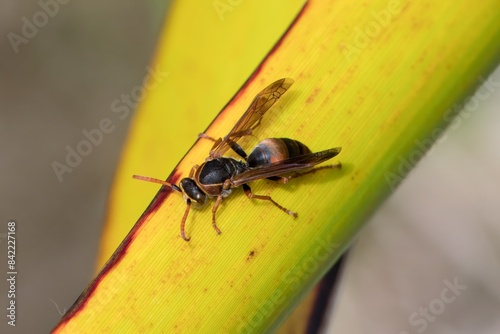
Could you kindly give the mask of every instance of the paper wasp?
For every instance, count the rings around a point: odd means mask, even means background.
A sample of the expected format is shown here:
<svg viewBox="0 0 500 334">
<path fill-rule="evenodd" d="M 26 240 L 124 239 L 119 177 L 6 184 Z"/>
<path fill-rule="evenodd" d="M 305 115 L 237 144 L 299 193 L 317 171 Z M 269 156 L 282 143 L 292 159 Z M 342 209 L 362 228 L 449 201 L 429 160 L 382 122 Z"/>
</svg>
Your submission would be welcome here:
<svg viewBox="0 0 500 334">
<path fill-rule="evenodd" d="M 182 194 L 187 205 L 180 227 L 180 235 L 186 241 L 190 240 L 185 234 L 185 224 L 192 203 L 195 207 L 203 207 L 208 197 L 217 197 L 212 210 L 212 224 L 217 233 L 221 233 L 216 223 L 216 212 L 223 198 L 229 196 L 233 188 L 242 186 L 247 197 L 251 199 L 257 199 L 269 201 L 281 210 L 296 218 L 297 214 L 283 207 L 273 200 L 270 196 L 256 195 L 252 193 L 248 183 L 260 179 L 269 179 L 285 183 L 294 178 L 325 168 L 340 168 L 340 163 L 311 169 L 316 165 L 332 158 L 340 152 L 342 148 L 338 147 L 314 153 L 306 146 L 298 141 L 286 138 L 271 138 L 262 140 L 252 151 L 248 156 L 237 142 L 240 138 L 251 134 L 260 123 L 264 114 L 287 90 L 293 83 L 293 79 L 285 78 L 272 83 L 257 95 L 247 110 L 226 136 L 216 140 L 202 133 L 198 136 L 215 142 L 206 161 L 200 165 L 196 165 L 192 168 L 188 177 L 182 179 L 178 185 L 154 178 L 134 175 L 133 178 L 161 184 L 169 187 Z M 222 156 L 230 148 L 245 160 L 244 161 Z"/>
</svg>

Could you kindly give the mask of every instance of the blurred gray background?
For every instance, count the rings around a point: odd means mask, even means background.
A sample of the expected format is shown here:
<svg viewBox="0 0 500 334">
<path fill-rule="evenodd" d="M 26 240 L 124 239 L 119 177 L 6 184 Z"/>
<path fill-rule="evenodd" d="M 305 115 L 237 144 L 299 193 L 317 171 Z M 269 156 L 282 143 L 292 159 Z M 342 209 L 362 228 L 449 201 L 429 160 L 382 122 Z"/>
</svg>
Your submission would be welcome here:
<svg viewBox="0 0 500 334">
<path fill-rule="evenodd" d="M 0 98 L 1 193 L 0 228 L 1 263 L 5 263 L 7 222 L 13 218 L 17 223 L 17 325 L 15 329 L 6 324 L 6 280 L 0 280 L 1 319 L 0 332 L 35 333 L 48 332 L 83 290 L 93 276 L 108 193 L 131 117 L 119 124 L 63 182 L 58 182 L 50 163 L 65 160 L 67 145 L 74 146 L 82 139 L 82 129 L 94 129 L 100 120 L 111 112 L 109 104 L 123 93 L 141 83 L 153 53 L 168 1 L 135 2 L 131 1 L 83 2 L 72 1 L 60 6 L 57 13 L 16 51 L 6 36 L 11 32 L 20 33 L 24 17 L 30 18 L 41 9 L 39 3 L 5 0 L 0 3 Z M 329 333 L 500 333 L 500 327 L 500 133 L 500 86 L 446 134 L 445 138 L 416 168 L 375 216 L 354 247 L 346 269 L 337 304 L 325 330 Z M 451 303 L 444 303 L 441 296 L 448 283 L 455 281 L 465 286 Z M 429 319 L 422 322 L 421 308 L 430 308 Z M 497 69 L 495 80 L 500 83 L 500 73 Z"/>
<path fill-rule="evenodd" d="M 447 131 L 372 218 L 370 224 L 363 230 L 348 259 L 335 306 L 330 317 L 326 332 L 357 334 L 416 334 L 421 333 L 454 334 L 500 334 L 500 66 L 490 78 L 490 84 L 479 88 L 468 107 L 460 113 Z M 479 82 L 487 78 L 478 78 Z"/>
<path fill-rule="evenodd" d="M 17 257 L 18 269 L 17 292 L 17 324 L 15 330 L 6 324 L 6 281 L 3 273 L 0 285 L 0 333 L 46 333 L 55 326 L 63 311 L 72 304 L 93 276 L 107 197 L 131 116 L 117 124 L 114 131 L 103 139 L 71 174 L 65 174 L 63 182 L 59 182 L 51 166 L 52 161 L 65 162 L 67 144 L 73 147 L 83 138 L 82 131 L 96 128 L 102 118 L 111 115 L 110 103 L 142 82 L 154 51 L 167 7 L 168 1 L 71 1 L 59 7 L 57 14 L 50 18 L 26 44 L 19 44 L 17 54 L 6 35 L 13 31 L 20 36 L 24 17 L 31 19 L 42 9 L 37 1 L 1 0 L 0 5 L 0 144 L 2 157 L 0 164 L 0 241 L 2 272 L 6 272 L 6 245 L 5 234 L 8 220 L 17 220 Z"/>
</svg>

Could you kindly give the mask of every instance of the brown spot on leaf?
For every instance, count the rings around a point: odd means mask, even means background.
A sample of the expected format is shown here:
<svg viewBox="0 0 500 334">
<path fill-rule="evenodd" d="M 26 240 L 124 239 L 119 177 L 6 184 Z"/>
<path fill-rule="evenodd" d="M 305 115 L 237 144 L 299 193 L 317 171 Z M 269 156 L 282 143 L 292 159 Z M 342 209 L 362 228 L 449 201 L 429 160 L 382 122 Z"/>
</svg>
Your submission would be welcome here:
<svg viewBox="0 0 500 334">
<path fill-rule="evenodd" d="M 310 94 L 306 101 L 306 104 L 310 104 L 314 102 L 318 94 L 321 90 L 320 88 L 315 88 L 311 94 L 311 96 Z"/>
<path fill-rule="evenodd" d="M 256 252 L 255 250 L 251 250 L 248 255 L 246 260 L 249 261 L 255 256 Z"/>
</svg>

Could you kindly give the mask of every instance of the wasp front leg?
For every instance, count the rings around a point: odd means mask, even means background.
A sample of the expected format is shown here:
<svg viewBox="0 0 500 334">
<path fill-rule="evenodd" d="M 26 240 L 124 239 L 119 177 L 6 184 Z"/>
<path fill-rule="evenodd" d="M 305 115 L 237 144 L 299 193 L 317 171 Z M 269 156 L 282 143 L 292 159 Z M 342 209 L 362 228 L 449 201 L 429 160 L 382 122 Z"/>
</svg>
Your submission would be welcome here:
<svg viewBox="0 0 500 334">
<path fill-rule="evenodd" d="M 223 194 L 222 193 L 217 196 L 217 197 L 216 201 L 212 209 L 212 223 L 213 227 L 217 233 L 217 234 L 221 234 L 222 233 L 220 229 L 218 227 L 216 223 L 216 213 L 219 206 L 223 198 Z M 230 179 L 226 179 L 223 185 L 223 190 L 229 190 L 231 187 Z"/>
<path fill-rule="evenodd" d="M 221 194 L 219 195 L 218 195 L 215 203 L 212 209 L 212 224 L 217 234 L 221 234 L 221 230 L 218 227 L 216 223 L 216 212 L 222 200 L 222 194 Z"/>
<path fill-rule="evenodd" d="M 188 241 L 191 239 L 188 237 L 186 237 L 185 230 L 185 225 L 191 205 L 191 201 L 189 200 L 186 201 L 187 206 L 181 222 L 180 230 L 180 234 L 183 240 Z"/>
<path fill-rule="evenodd" d="M 218 140 L 213 138 L 214 137 L 211 137 L 204 133 L 200 133 L 199 135 L 198 133 L 198 138 L 206 139 L 211 141 L 215 142 Z"/>
<path fill-rule="evenodd" d="M 193 178 L 193 177 L 198 169 L 199 167 L 199 165 L 194 165 L 191 170 L 189 174 L 189 178 Z"/>
</svg>

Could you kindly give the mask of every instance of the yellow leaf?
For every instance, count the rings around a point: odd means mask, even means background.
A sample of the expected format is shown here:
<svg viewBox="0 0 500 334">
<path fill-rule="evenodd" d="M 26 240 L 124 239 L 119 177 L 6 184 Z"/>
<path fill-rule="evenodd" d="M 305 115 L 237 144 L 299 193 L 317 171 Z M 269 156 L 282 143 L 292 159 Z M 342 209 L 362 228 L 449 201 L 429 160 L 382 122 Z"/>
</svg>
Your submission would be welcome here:
<svg viewBox="0 0 500 334">
<path fill-rule="evenodd" d="M 193 238 L 187 243 L 179 237 L 179 224 L 186 209 L 181 197 L 168 189 L 161 190 L 104 268 L 58 325 L 55 332 L 125 332 L 210 333 L 263 332 L 273 330 L 345 249 L 374 209 L 404 177 L 451 120 L 454 103 L 463 99 L 497 63 L 499 55 L 500 15 L 497 1 L 485 0 L 480 7 L 471 1 L 334 1 L 309 1 L 287 33 L 206 131 L 208 135 L 217 138 L 226 135 L 259 91 L 278 78 L 291 77 L 296 82 L 267 114 L 254 135 L 239 142 L 247 151 L 261 139 L 269 137 L 288 137 L 302 141 L 315 152 L 342 145 L 342 171 L 322 171 L 283 185 L 265 181 L 252 182 L 253 193 L 271 196 L 282 205 L 300 214 L 296 221 L 270 204 L 250 201 L 238 190 L 225 200 L 217 215 L 222 234 L 217 236 L 211 225 L 211 209 L 191 211 L 187 221 L 187 234 Z M 217 112 L 257 66 L 259 56 L 268 50 L 296 12 L 301 2 L 271 1 L 220 1 L 204 7 L 195 1 L 175 2 L 155 62 L 157 88 L 149 90 L 134 120 L 120 169 L 117 174 L 110 205 L 108 231 L 123 221 L 131 224 L 158 188 L 152 184 L 131 180 L 132 173 L 164 178 L 175 168 L 168 180 L 174 182 L 189 174 L 191 166 L 204 162 L 212 143 L 201 139 L 188 151 L 197 134 L 203 131 Z M 118 241 L 108 232 L 102 254 L 107 258 Z M 176 168 L 176 162 L 187 152 Z"/>
</svg>

